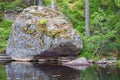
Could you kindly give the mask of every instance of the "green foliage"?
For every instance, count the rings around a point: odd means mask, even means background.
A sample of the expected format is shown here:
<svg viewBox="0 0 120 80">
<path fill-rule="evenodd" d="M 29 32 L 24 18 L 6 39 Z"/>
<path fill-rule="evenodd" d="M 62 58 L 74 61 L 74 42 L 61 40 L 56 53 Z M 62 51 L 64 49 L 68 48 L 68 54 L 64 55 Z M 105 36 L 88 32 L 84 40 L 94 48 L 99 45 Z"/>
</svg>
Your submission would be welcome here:
<svg viewBox="0 0 120 80">
<path fill-rule="evenodd" d="M 117 61 L 117 65 L 120 69 L 120 60 Z"/>
<path fill-rule="evenodd" d="M 114 13 L 107 14 L 102 10 L 100 8 L 98 12 L 93 12 L 95 13 L 91 14 L 91 31 L 93 36 L 97 36 L 95 35 L 100 36 L 101 36 L 101 39 L 98 41 L 102 42 L 101 44 L 107 47 L 104 47 L 105 50 L 102 51 L 105 53 L 110 53 L 109 51 L 113 50 L 111 49 L 118 50 L 120 47 L 120 45 L 117 44 L 120 44 L 119 39 L 120 41 L 119 32 L 120 34 L 120 29 L 119 29 L 120 27 L 119 22 L 120 20 L 117 15 L 113 14 Z M 105 51 L 106 50 L 108 51 Z"/>
<path fill-rule="evenodd" d="M 72 3 L 76 0 L 68 0 L 68 3 Z"/>
<path fill-rule="evenodd" d="M 119 53 L 120 45 L 120 9 L 120 0 L 90 0 L 90 26 L 91 36 L 89 37 L 84 36 L 85 34 L 85 14 L 84 16 L 85 8 L 85 0 L 55 0 L 55 5 L 58 5 L 63 13 L 70 19 L 73 24 L 74 28 L 80 32 L 82 36 L 84 43 L 84 47 L 81 54 L 84 56 L 89 58 L 90 57 L 99 56 L 104 54 L 109 55 L 117 54 Z M 12 22 L 11 22 L 4 20 L 0 24 L 0 48 L 4 49 L 6 45 L 10 30 L 11 27 L 7 27 L 10 26 L 11 26 Z M 13 9 L 17 7 L 19 5 L 20 7 L 20 1 L 22 0 L 16 0 L 13 2 L 8 2 L 0 3 L 0 10 L 4 10 Z M 45 5 L 51 5 L 51 0 L 43 0 Z M 46 19 L 45 21 L 44 19 L 39 22 L 44 25 L 46 24 Z M 22 5 L 25 6 L 27 5 Z M 1 17 L 0 19 L 2 19 Z"/>
<path fill-rule="evenodd" d="M 90 22 L 91 36 L 87 38 L 87 37 L 84 36 L 85 31 L 84 24 L 85 26 L 84 20 L 85 22 L 84 8 L 85 10 L 85 0 L 68 0 L 70 1 L 62 0 L 60 3 L 59 0 L 55 0 L 57 5 L 59 5 L 61 9 L 72 22 L 75 29 L 77 29 L 81 34 L 84 41 L 84 47 L 82 51 L 82 55 L 87 57 L 91 57 L 103 55 L 103 54 L 112 55 L 112 52 L 115 51 L 119 52 L 120 46 L 120 36 L 119 38 L 120 32 L 120 17 L 119 0 L 113 1 L 115 0 L 91 0 L 90 3 L 90 14 L 91 12 L 90 18 Z"/>
<path fill-rule="evenodd" d="M 43 0 L 43 2 L 46 6 L 50 4 L 51 2 L 51 0 Z"/>
<path fill-rule="evenodd" d="M 6 46 L 9 36 L 11 29 L 11 27 L 13 22 L 8 20 L 3 20 L 0 24 L 0 52 L 3 52 L 5 50 Z"/>
<path fill-rule="evenodd" d="M 0 22 L 2 22 L 3 18 L 2 12 L 0 12 Z"/>
<path fill-rule="evenodd" d="M 21 2 L 21 0 L 16 0 L 13 2 L 4 2 L 0 3 L 0 10 L 4 10 L 2 11 L 7 10 L 12 10 L 16 8 L 16 6 L 19 6 Z"/>
<path fill-rule="evenodd" d="M 115 3 L 118 8 L 120 8 L 120 0 L 116 0 Z"/>
<path fill-rule="evenodd" d="M 91 12 L 90 19 L 90 24 L 91 36 L 89 37 L 85 37 L 85 14 L 84 16 L 85 8 L 85 0 L 55 0 L 55 4 L 57 4 L 61 9 L 64 14 L 72 21 L 74 28 L 78 30 L 81 34 L 84 42 L 84 47 L 82 51 L 82 56 L 88 57 L 92 57 L 93 58 L 94 56 L 98 56 L 106 54 L 107 55 L 112 55 L 114 51 L 118 53 L 120 48 L 120 36 L 119 38 L 120 32 L 120 5 L 120 1 L 118 0 L 90 0 L 90 14 Z M 51 4 L 51 0 L 47 0 L 47 4 Z M 44 0 L 44 3 L 46 3 L 46 0 Z M 115 52 L 114 54 L 116 54 Z"/>
<path fill-rule="evenodd" d="M 0 79 L 2 80 L 6 80 L 7 76 L 5 69 L 5 66 L 0 64 Z"/>
<path fill-rule="evenodd" d="M 43 20 L 40 20 L 40 22 L 42 25 L 46 25 L 47 21 L 45 19 L 41 19 Z"/>
<path fill-rule="evenodd" d="M 120 32 L 120 24 L 119 22 L 120 20 L 117 15 L 113 14 L 114 13 L 107 14 L 101 9 L 99 9 L 98 12 L 93 12 L 95 13 L 91 14 L 91 21 L 90 19 L 91 23 L 90 21 L 91 27 L 91 36 L 88 38 L 87 38 L 83 36 L 84 42 L 83 55 L 87 57 L 92 57 L 97 56 L 104 55 L 107 54 L 105 55 L 115 56 L 113 55 L 117 54 L 119 53 L 114 53 L 114 54 L 111 52 L 115 51 L 119 51 L 120 47 L 120 36 L 119 38 Z"/>
</svg>

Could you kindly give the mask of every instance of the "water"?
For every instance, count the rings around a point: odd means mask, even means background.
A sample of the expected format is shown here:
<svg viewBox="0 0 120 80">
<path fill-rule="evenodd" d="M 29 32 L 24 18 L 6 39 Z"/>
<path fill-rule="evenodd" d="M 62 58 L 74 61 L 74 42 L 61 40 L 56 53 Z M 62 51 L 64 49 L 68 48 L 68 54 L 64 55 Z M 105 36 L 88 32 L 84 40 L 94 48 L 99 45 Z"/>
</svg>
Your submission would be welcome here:
<svg viewBox="0 0 120 80">
<path fill-rule="evenodd" d="M 0 80 L 120 80 L 120 67 L 114 66 L 116 65 L 110 66 L 103 67 L 105 66 L 103 66 L 101 67 L 97 65 L 93 65 L 88 67 L 81 68 L 77 69 L 64 66 L 54 63 L 38 63 L 22 62 L 11 62 L 9 63 L 0 63 Z"/>
</svg>

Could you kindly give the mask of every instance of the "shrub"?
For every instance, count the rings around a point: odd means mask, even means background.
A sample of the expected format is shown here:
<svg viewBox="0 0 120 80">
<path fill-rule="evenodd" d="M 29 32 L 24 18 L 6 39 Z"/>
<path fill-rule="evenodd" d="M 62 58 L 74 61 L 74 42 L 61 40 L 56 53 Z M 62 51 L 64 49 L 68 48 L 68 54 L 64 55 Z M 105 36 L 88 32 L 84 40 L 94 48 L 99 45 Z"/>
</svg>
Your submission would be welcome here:
<svg viewBox="0 0 120 80">
<path fill-rule="evenodd" d="M 1 11 L 0 14 L 0 22 L 2 22 L 3 17 Z"/>
<path fill-rule="evenodd" d="M 5 50 L 9 36 L 11 29 L 12 23 L 14 22 L 7 20 L 3 20 L 0 24 L 0 52 L 3 52 Z"/>
<path fill-rule="evenodd" d="M 40 22 L 42 25 L 46 25 L 47 21 L 45 19 L 41 19 L 43 20 L 40 20 Z"/>
</svg>

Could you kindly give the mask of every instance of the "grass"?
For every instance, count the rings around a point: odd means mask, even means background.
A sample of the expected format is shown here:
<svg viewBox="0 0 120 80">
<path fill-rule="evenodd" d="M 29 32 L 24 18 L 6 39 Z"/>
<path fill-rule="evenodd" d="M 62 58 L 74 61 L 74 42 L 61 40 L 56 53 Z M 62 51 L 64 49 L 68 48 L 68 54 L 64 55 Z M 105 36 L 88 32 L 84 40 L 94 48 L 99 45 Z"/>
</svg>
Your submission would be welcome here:
<svg viewBox="0 0 120 80">
<path fill-rule="evenodd" d="M 117 63 L 120 67 L 120 60 L 117 60 Z"/>
</svg>

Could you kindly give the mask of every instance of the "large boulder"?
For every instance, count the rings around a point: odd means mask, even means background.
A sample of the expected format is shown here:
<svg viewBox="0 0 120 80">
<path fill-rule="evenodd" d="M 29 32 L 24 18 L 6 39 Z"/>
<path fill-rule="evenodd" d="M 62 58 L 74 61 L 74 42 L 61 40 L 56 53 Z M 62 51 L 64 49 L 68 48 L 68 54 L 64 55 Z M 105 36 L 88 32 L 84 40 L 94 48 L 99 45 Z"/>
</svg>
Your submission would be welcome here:
<svg viewBox="0 0 120 80">
<path fill-rule="evenodd" d="M 16 20 L 13 25 L 12 31 L 9 38 L 8 45 L 6 51 L 7 55 L 9 55 L 15 60 L 25 60 L 27 61 L 33 59 L 34 56 L 40 56 L 51 57 L 70 56 L 77 56 L 79 53 L 83 45 L 82 40 L 78 32 L 73 29 L 73 26 L 71 22 L 56 8 L 58 10 L 54 10 L 49 7 L 33 6 L 26 8 L 16 19 Z"/>
</svg>

